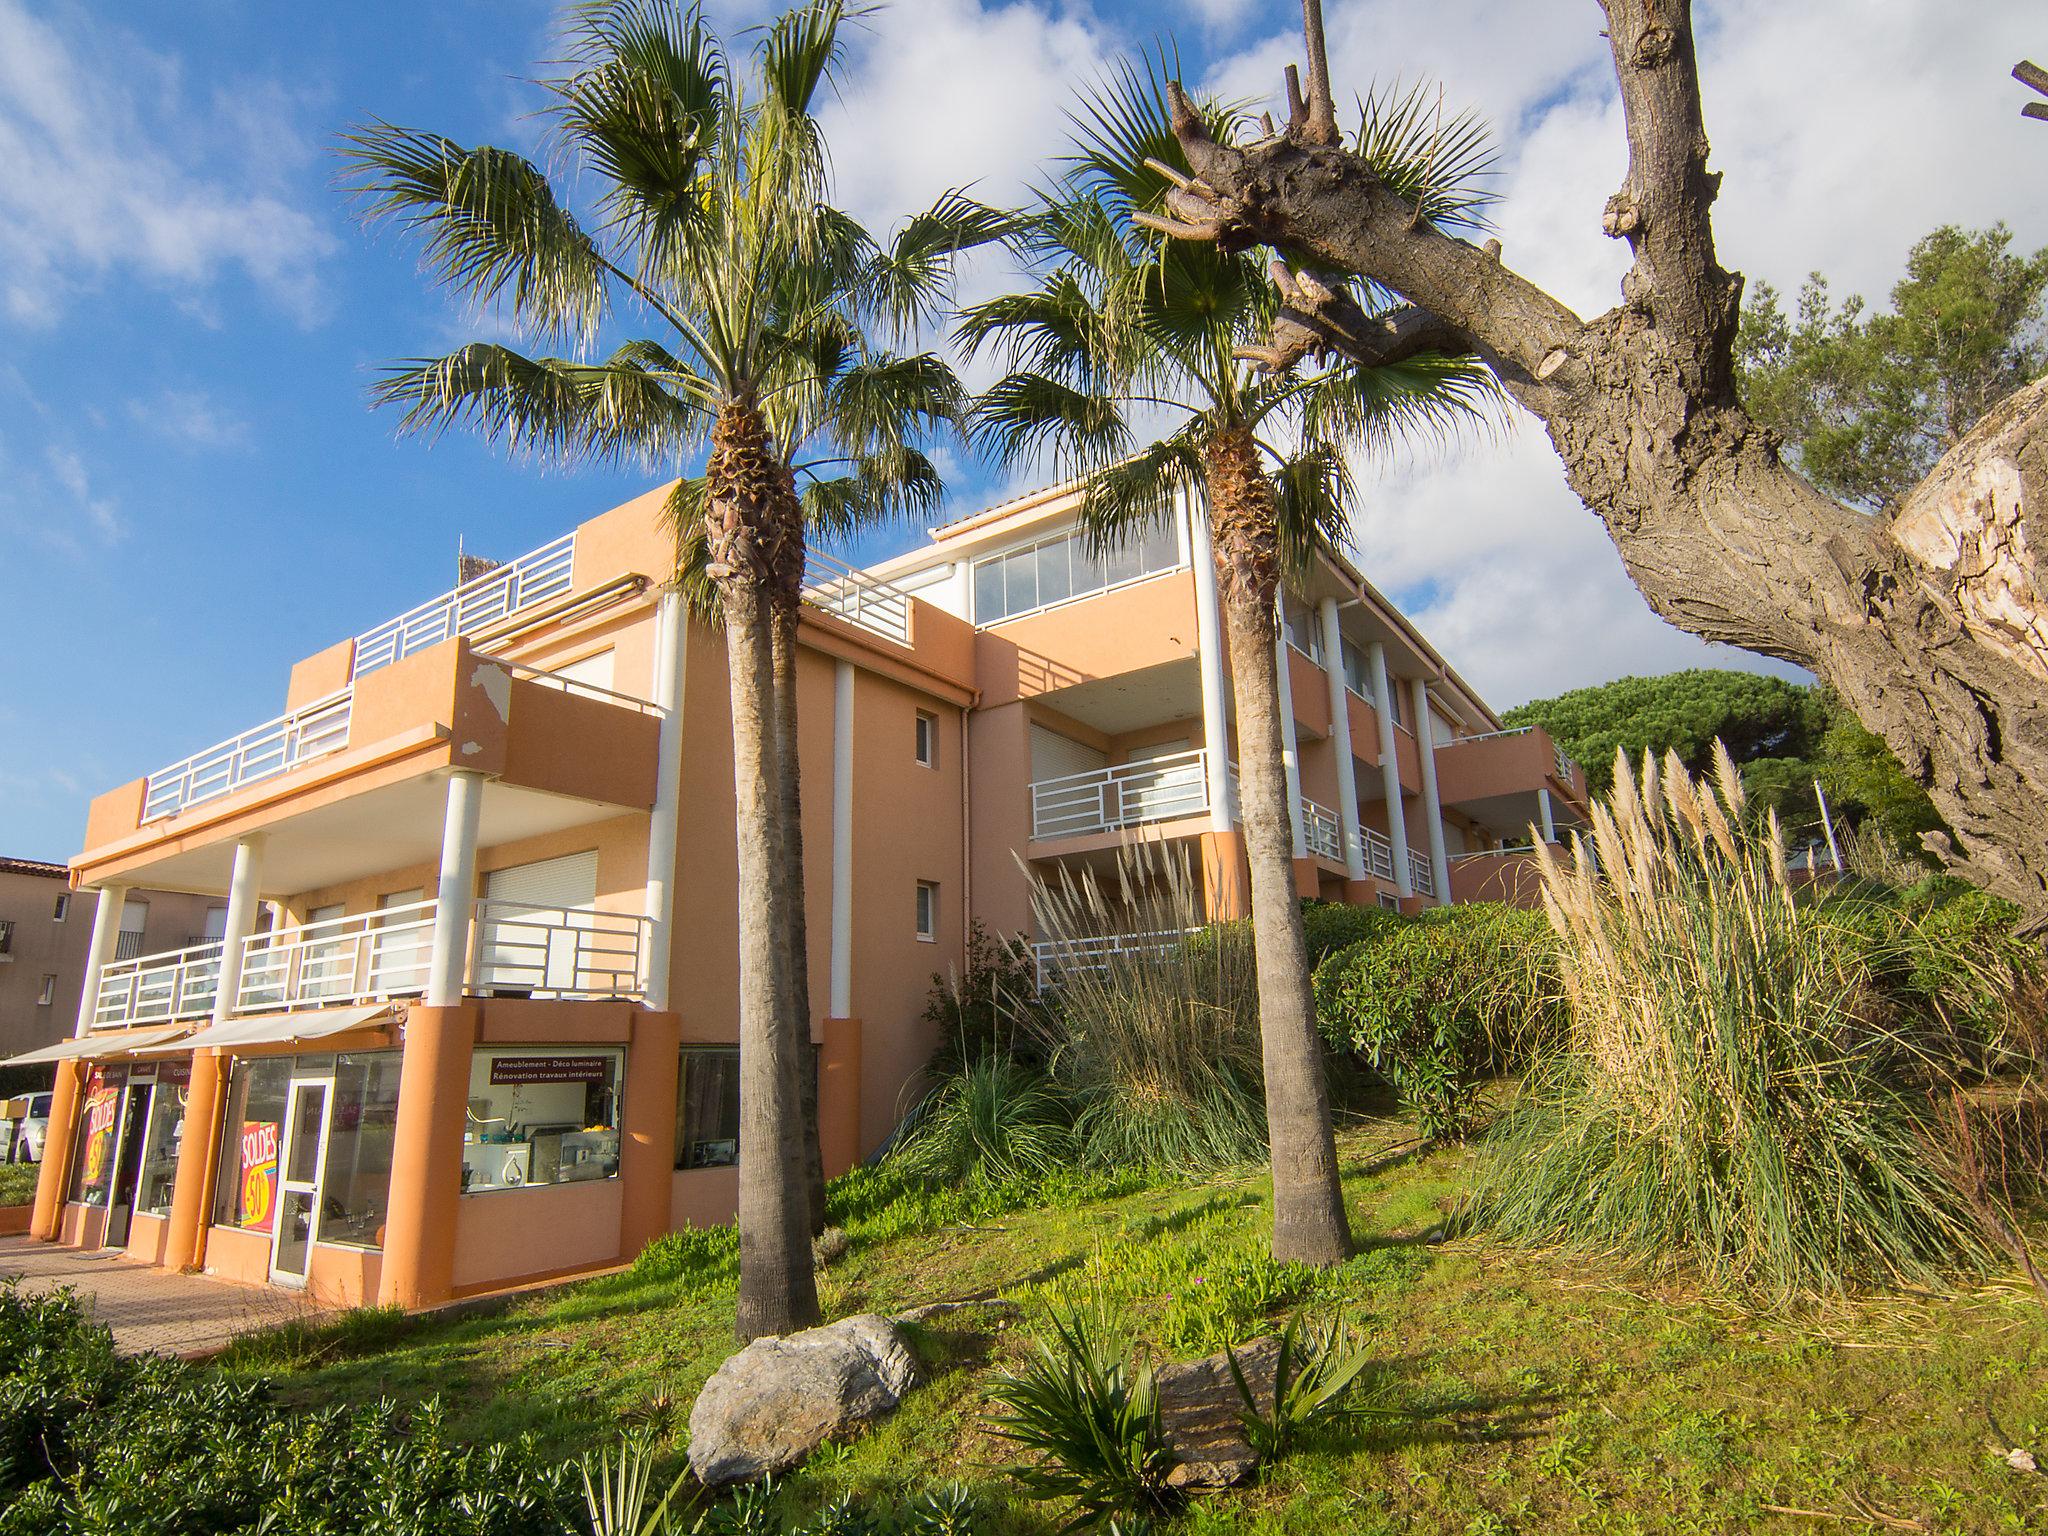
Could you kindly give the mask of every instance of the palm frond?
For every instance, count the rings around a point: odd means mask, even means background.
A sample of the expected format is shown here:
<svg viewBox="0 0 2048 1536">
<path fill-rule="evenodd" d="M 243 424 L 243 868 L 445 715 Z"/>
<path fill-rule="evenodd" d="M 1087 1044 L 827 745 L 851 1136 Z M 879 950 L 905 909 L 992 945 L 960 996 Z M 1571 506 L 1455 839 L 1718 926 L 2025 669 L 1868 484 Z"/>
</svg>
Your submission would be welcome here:
<svg viewBox="0 0 2048 1536">
<path fill-rule="evenodd" d="M 442 282 L 481 306 L 497 300 L 509 287 L 516 317 L 537 332 L 585 342 L 594 336 L 607 308 L 606 264 L 595 243 L 557 197 L 546 176 L 522 155 L 487 145 L 468 148 L 440 135 L 414 131 L 374 119 L 341 137 L 345 185 L 360 201 L 366 222 L 394 221 L 425 238 L 423 260 Z"/>
<path fill-rule="evenodd" d="M 1358 104 L 1360 127 L 1352 148 L 1392 191 L 1419 209 L 1422 217 L 1442 227 L 1478 230 L 1488 227 L 1490 209 L 1499 197 L 1489 184 L 1499 157 L 1486 122 L 1470 109 L 1445 116 L 1441 91 L 1418 81 L 1404 91 L 1397 82 L 1383 90 L 1375 86 Z"/>
<path fill-rule="evenodd" d="M 1130 451 L 1131 439 L 1119 400 L 1113 393 L 1077 389 L 1041 374 L 1018 372 L 1003 377 L 977 400 L 969 416 L 969 439 L 1007 464 L 1047 455 L 1068 471 L 1086 472 L 1119 459 Z"/>
<path fill-rule="evenodd" d="M 670 488 L 660 516 L 669 533 L 674 551 L 673 581 L 692 615 L 707 624 L 719 624 L 722 615 L 718 585 L 709 573 L 709 543 L 704 516 L 708 482 L 702 475 L 678 479 Z"/>
<path fill-rule="evenodd" d="M 1179 432 L 1090 474 L 1085 481 L 1080 519 L 1094 553 L 1100 554 L 1126 543 L 1145 529 L 1170 517 L 1178 499 L 1199 494 L 1202 483 L 1202 467 L 1196 439 L 1197 425 L 1191 421 Z"/>
<path fill-rule="evenodd" d="M 1349 525 L 1350 481 L 1343 453 L 1333 446 L 1321 445 L 1282 457 L 1271 472 L 1275 496 L 1280 563 L 1285 574 L 1298 579 L 1312 569 L 1318 545 L 1340 550 L 1348 543 Z"/>
<path fill-rule="evenodd" d="M 1339 367 L 1301 381 L 1299 407 L 1303 440 L 1312 444 L 1349 444 L 1371 452 L 1385 452 L 1403 440 L 1445 441 L 1466 430 L 1486 425 L 1505 399 L 1491 373 L 1473 358 L 1424 353 L 1403 361 L 1369 369 Z"/>
<path fill-rule="evenodd" d="M 938 324 L 951 298 L 953 276 L 960 253 L 1006 238 L 1014 227 L 1014 217 L 954 190 L 946 192 L 930 208 L 912 217 L 876 254 L 863 278 L 861 299 L 867 311 L 903 337 L 913 333 L 917 327 Z"/>
</svg>

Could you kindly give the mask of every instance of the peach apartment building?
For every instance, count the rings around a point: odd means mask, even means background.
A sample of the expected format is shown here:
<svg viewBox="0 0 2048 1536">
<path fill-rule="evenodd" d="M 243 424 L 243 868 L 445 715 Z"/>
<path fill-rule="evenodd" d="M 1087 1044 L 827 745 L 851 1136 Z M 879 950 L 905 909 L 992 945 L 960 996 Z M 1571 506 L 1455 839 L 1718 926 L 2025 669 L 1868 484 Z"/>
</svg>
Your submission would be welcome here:
<svg viewBox="0 0 2048 1536">
<path fill-rule="evenodd" d="M 673 1226 L 729 1220 L 736 1195 L 737 900 L 727 679 L 721 634 L 690 617 L 671 589 L 659 489 L 291 668 L 282 716 L 95 799 L 72 883 L 100 893 L 74 1035 L 16 1060 L 54 1063 L 57 1081 L 34 1235 L 238 1280 L 305 1288 L 320 1301 L 415 1305 L 615 1265 Z M 1241 914 L 1247 885 L 1233 807 L 1228 677 L 1203 519 L 1179 516 L 1123 553 L 1096 560 L 1073 534 L 1075 498 L 1056 489 L 945 526 L 917 551 L 863 572 L 817 557 L 802 622 L 799 667 L 807 911 L 822 1138 L 829 1173 L 874 1153 L 900 1120 L 934 1044 L 920 1020 L 933 973 L 959 965 L 969 919 L 1030 937 L 1030 869 L 1106 860 L 1130 836 L 1157 837 L 1199 859 L 1211 915 Z M 1349 564 L 1331 555 L 1290 599 L 1277 648 L 1287 682 L 1298 880 L 1304 894 L 1403 906 L 1511 892 L 1529 827 L 1550 838 L 1583 811 L 1583 778 L 1540 732 L 1511 732 Z M 223 902 L 219 935 L 179 949 L 120 955 L 112 915 L 142 886 Z"/>
</svg>

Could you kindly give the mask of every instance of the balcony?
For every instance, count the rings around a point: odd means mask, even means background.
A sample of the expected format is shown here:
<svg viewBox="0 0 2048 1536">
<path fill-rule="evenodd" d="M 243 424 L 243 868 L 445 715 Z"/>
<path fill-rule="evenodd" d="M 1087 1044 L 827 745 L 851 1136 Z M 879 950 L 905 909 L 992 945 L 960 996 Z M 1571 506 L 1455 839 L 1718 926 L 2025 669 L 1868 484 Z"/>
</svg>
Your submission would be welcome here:
<svg viewBox="0 0 2048 1536">
<path fill-rule="evenodd" d="M 1391 885 L 1395 882 L 1395 863 L 1392 844 L 1386 835 L 1362 824 L 1357 829 L 1364 856 L 1364 862 L 1367 873 Z"/>
<path fill-rule="evenodd" d="M 149 775 L 144 792 L 141 819 L 145 823 L 168 817 L 192 806 L 288 771 L 302 762 L 341 750 L 348 745 L 354 690 L 348 687 Z"/>
<path fill-rule="evenodd" d="M 906 647 L 911 645 L 911 600 L 909 595 L 830 556 L 814 550 L 807 553 L 803 601 L 872 634 Z"/>
<path fill-rule="evenodd" d="M 1117 958 L 1162 953 L 1204 929 L 1192 927 L 1149 932 L 1094 935 L 1068 940 L 1037 941 L 1030 945 L 1037 986 L 1042 990 L 1049 980 L 1063 974 L 1106 972 Z"/>
<path fill-rule="evenodd" d="M 1336 813 L 1303 796 L 1301 806 L 1304 844 L 1309 854 L 1339 863 L 1343 862 L 1344 855 L 1341 838 L 1341 823 Z"/>
<path fill-rule="evenodd" d="M 1210 807 L 1207 750 L 1199 749 L 1031 783 L 1033 841 L 1106 833 L 1209 813 Z M 1231 767 L 1233 785 L 1237 770 Z"/>
<path fill-rule="evenodd" d="M 572 591 L 575 539 L 573 532 L 489 572 L 356 637 L 350 677 L 360 677 L 456 636 L 473 635 L 528 607 Z"/>
<path fill-rule="evenodd" d="M 430 900 L 250 936 L 244 943 L 242 972 L 233 1014 L 246 1015 L 417 998 L 425 993 L 438 902 Z M 650 920 L 643 915 L 479 900 L 469 938 L 464 991 L 469 995 L 569 999 L 640 997 Z M 214 1013 L 223 947 L 217 942 L 104 966 L 93 1010 L 93 1028 L 198 1020 Z"/>
</svg>

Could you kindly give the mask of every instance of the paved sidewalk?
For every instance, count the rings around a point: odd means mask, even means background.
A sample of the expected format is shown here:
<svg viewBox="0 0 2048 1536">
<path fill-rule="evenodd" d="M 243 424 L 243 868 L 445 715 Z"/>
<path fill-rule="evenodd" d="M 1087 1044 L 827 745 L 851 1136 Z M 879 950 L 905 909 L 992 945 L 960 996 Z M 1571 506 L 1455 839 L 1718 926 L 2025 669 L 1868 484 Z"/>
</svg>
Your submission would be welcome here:
<svg viewBox="0 0 2048 1536">
<path fill-rule="evenodd" d="M 117 1347 L 124 1352 L 158 1351 L 175 1354 L 207 1353 L 218 1349 L 238 1335 L 317 1314 L 317 1309 L 302 1297 L 271 1288 L 246 1286 L 199 1276 L 182 1275 L 116 1257 L 82 1252 L 18 1236 L 0 1237 L 0 1279 L 20 1275 L 25 1289 L 39 1292 L 68 1284 L 88 1297 L 96 1320 L 112 1328 Z"/>
</svg>

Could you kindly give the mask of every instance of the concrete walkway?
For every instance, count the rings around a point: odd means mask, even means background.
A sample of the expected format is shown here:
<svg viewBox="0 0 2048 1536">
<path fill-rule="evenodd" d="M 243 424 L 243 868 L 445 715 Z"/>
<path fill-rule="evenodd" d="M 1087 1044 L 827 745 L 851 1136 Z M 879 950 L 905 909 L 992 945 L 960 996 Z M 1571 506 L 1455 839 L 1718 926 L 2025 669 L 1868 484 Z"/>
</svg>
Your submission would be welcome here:
<svg viewBox="0 0 2048 1536">
<path fill-rule="evenodd" d="M 70 1249 L 19 1236 L 0 1237 L 0 1279 L 19 1276 L 25 1290 L 42 1291 L 69 1285 L 87 1297 L 96 1320 L 112 1328 L 117 1348 L 124 1352 L 155 1351 L 183 1355 L 211 1353 L 239 1335 L 318 1313 L 303 1297 L 268 1287 L 245 1286 L 194 1275 L 183 1275 L 113 1256 Z"/>
</svg>

